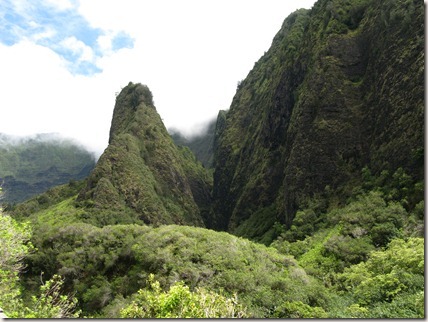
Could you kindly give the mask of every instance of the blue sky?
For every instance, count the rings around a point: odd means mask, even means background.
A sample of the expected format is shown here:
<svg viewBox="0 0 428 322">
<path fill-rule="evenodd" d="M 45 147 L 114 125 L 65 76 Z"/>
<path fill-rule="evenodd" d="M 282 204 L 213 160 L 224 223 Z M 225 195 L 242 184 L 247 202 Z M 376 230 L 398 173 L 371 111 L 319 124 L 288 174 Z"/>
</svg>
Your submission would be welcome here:
<svg viewBox="0 0 428 322">
<path fill-rule="evenodd" d="M 299 8 L 311 8 L 315 0 L 290 1 L 286 0 L 0 0 L 0 86 L 2 94 L 0 133 L 21 136 L 39 133 L 55 133 L 74 138 L 99 155 L 107 145 L 109 132 L 116 94 L 131 81 L 148 85 L 153 94 L 156 107 L 167 128 L 175 128 L 187 135 L 195 134 L 202 129 L 204 124 L 217 116 L 219 110 L 229 108 L 238 82 L 246 77 L 256 61 L 268 50 L 275 35 L 288 15 Z"/>
<path fill-rule="evenodd" d="M 22 1 L 12 0 L 1 0 L 0 5 L 0 42 L 9 46 L 13 45 L 24 39 L 28 39 L 39 45 L 49 48 L 62 57 L 68 62 L 67 66 L 71 73 L 86 75 L 102 72 L 96 64 L 96 59 L 105 55 L 97 42 L 100 36 L 104 36 L 107 32 L 100 28 L 92 27 L 88 21 L 76 11 L 78 1 L 71 1 L 62 7 L 59 2 L 48 2 L 41 0 Z M 120 31 L 111 39 L 113 52 L 123 48 L 132 48 L 134 41 L 131 36 L 124 31 Z"/>
</svg>

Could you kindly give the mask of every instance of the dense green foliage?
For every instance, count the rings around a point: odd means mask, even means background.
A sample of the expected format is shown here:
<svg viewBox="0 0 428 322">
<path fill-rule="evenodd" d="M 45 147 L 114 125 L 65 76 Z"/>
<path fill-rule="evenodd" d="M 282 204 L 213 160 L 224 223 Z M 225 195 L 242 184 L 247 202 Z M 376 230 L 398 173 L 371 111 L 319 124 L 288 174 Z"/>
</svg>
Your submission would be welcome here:
<svg viewBox="0 0 428 322">
<path fill-rule="evenodd" d="M 299 301 L 308 305 L 325 306 L 328 301 L 325 291 L 317 281 L 307 276 L 291 257 L 280 254 L 273 249 L 224 233 L 193 227 L 168 225 L 156 228 L 137 225 L 116 225 L 99 228 L 89 224 L 77 222 L 69 202 L 31 215 L 28 219 L 32 221 L 34 229 L 33 242 L 38 251 L 27 257 L 28 272 L 26 284 L 29 289 L 35 289 L 34 281 L 43 271 L 47 278 L 57 273 L 65 278 L 65 285 L 69 291 L 75 291 L 81 307 L 85 313 L 97 316 L 117 317 L 119 308 L 130 302 L 130 296 L 146 286 L 146 278 L 153 272 L 162 286 L 168 288 L 177 281 L 183 281 L 193 290 L 199 287 L 229 297 L 236 293 L 242 304 L 248 307 L 248 314 L 254 316 L 266 316 L 284 301 Z"/>
<path fill-rule="evenodd" d="M 339 283 L 346 291 L 351 292 L 360 305 L 373 305 L 380 302 L 390 302 L 403 293 L 407 293 L 420 295 L 424 288 L 424 240 L 421 238 L 409 238 L 408 240 L 396 239 L 392 240 L 388 247 L 383 251 L 372 252 L 368 260 L 345 269 L 343 273 L 338 275 Z M 423 312 L 423 297 L 419 303 L 415 303 L 417 309 Z"/>
<path fill-rule="evenodd" d="M 71 180 L 80 180 L 86 177 L 95 165 L 95 160 L 92 154 L 72 141 L 71 140 L 63 139 L 50 135 L 38 135 L 34 137 L 23 138 L 19 139 L 0 134 L 0 183 L 3 187 L 5 193 L 3 197 L 6 202 L 19 202 L 46 191 L 50 188 L 58 185 L 67 183 Z"/>
<path fill-rule="evenodd" d="M 392 318 L 415 318 L 424 316 L 424 294 L 424 245 L 423 232 L 419 228 L 425 224 L 423 218 L 413 213 L 408 213 L 399 202 L 388 201 L 389 193 L 385 196 L 379 191 L 368 191 L 357 195 L 343 208 L 333 208 L 320 216 L 324 218 L 322 227 L 310 233 L 305 229 L 307 216 L 314 213 L 313 208 L 298 212 L 292 228 L 284 233 L 272 245 L 281 252 L 293 255 L 308 274 L 317 278 L 333 293 L 343 298 L 334 300 L 335 304 L 329 313 L 329 317 Z M 308 234 L 302 236 L 301 229 Z"/>
<path fill-rule="evenodd" d="M 189 287 L 180 282 L 176 282 L 167 292 L 162 292 L 159 282 L 154 280 L 154 275 L 149 276 L 150 289 L 143 289 L 139 291 L 131 305 L 121 310 L 120 315 L 121 318 L 242 318 L 246 317 L 245 309 L 238 304 L 236 297 L 227 298 L 222 295 L 199 288 L 194 292 L 190 291 Z"/>
<path fill-rule="evenodd" d="M 40 210 L 28 217 L 34 230 L 31 241 L 38 250 L 26 256 L 27 272 L 23 281 L 28 292 L 38 293 L 38 277 L 42 274 L 48 279 L 58 274 L 63 276 L 65 291 L 74 293 L 83 315 L 93 317 L 201 316 L 210 310 L 210 316 L 228 316 L 240 312 L 248 317 L 316 318 L 331 317 L 423 317 L 424 262 L 423 237 L 405 237 L 419 233 L 406 227 L 410 217 L 423 225 L 423 218 L 409 214 L 398 202 L 385 200 L 385 196 L 379 191 L 367 191 L 358 195 L 343 208 L 334 207 L 322 215 L 325 219 L 323 227 L 303 237 L 296 233 L 305 220 L 297 220 L 295 229 L 283 232 L 270 248 L 227 233 L 193 227 L 170 225 L 155 227 L 133 224 L 98 227 L 82 222 L 81 211 L 73 206 L 73 198 Z M 379 226 L 384 233 L 380 244 L 378 238 Z M 301 210 L 302 215 L 311 213 L 310 209 Z"/>
<path fill-rule="evenodd" d="M 18 223 L 9 216 L 5 215 L 0 207 L 0 252 L 1 256 L 0 261 L 0 306 L 6 314 L 7 318 L 57 318 L 78 317 L 79 313 L 75 308 L 77 304 L 77 300 L 73 297 L 61 294 L 61 290 L 63 283 L 62 278 L 55 274 L 50 280 L 40 286 L 39 292 L 26 302 L 23 298 L 20 283 L 19 275 L 24 269 L 23 259 L 30 253 L 36 251 L 30 241 L 31 233 L 31 229 L 29 223 Z"/>
</svg>

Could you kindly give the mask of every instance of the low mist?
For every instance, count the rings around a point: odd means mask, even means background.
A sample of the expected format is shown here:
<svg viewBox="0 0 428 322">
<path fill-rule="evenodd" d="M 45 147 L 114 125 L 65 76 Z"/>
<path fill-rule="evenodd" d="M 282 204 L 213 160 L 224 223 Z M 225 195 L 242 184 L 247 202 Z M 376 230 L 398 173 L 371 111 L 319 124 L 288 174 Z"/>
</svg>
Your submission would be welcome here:
<svg viewBox="0 0 428 322">
<path fill-rule="evenodd" d="M 93 157 L 95 162 L 100 156 L 103 151 L 96 151 L 91 149 L 87 147 L 76 139 L 65 136 L 59 133 L 40 133 L 29 135 L 22 136 L 16 135 L 11 135 L 3 133 L 0 133 L 0 148 L 8 149 L 8 147 L 12 147 L 20 145 L 28 145 L 44 143 L 63 146 L 74 146 L 82 150 L 89 152 Z"/>
</svg>

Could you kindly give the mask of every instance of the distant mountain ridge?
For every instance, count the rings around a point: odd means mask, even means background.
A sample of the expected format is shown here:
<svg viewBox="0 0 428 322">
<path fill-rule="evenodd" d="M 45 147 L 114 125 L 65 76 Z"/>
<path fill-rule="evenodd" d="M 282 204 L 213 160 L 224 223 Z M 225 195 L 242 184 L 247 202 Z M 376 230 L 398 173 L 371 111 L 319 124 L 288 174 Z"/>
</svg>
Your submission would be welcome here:
<svg viewBox="0 0 428 322">
<path fill-rule="evenodd" d="M 64 138 L 56 134 L 40 134 L 24 137 L 15 137 L 0 133 L 0 183 L 4 191 L 4 196 L 3 200 L 7 202 L 20 202 L 30 198 L 33 196 L 44 192 L 50 188 L 67 183 L 71 180 L 81 180 L 85 178 L 95 166 L 95 158 L 92 153 L 88 151 L 71 139 Z"/>
</svg>

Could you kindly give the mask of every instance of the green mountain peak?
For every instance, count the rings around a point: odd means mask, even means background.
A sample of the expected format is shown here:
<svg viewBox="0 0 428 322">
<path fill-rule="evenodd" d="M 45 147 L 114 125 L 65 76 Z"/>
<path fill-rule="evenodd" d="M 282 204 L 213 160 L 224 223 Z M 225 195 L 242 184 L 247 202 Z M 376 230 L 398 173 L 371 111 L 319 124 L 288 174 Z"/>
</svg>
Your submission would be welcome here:
<svg viewBox="0 0 428 322">
<path fill-rule="evenodd" d="M 209 183 L 209 178 L 200 164 L 194 159 L 186 157 L 184 152 L 174 144 L 153 104 L 152 95 L 148 87 L 140 84 L 129 83 L 117 97 L 114 110 L 110 134 L 109 145 L 99 160 L 94 170 L 89 177 L 87 185 L 79 194 L 78 201 L 87 207 L 123 215 L 130 220 L 140 220 L 146 223 L 157 224 L 184 224 L 200 226 L 204 226 L 200 208 L 196 201 L 204 203 L 204 198 L 209 198 Z M 200 190 L 208 192 L 201 196 Z"/>
</svg>

